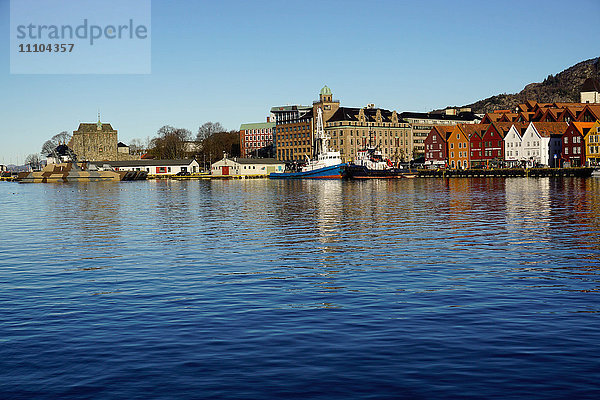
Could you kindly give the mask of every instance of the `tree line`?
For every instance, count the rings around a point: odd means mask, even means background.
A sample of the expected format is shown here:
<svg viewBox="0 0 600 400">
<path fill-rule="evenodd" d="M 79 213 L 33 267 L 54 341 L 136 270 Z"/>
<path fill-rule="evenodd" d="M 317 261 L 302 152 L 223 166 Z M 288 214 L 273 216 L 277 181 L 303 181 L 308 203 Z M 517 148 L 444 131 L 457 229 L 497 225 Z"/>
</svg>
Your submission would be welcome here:
<svg viewBox="0 0 600 400">
<path fill-rule="evenodd" d="M 240 152 L 239 131 L 232 130 L 228 131 L 218 122 L 207 122 L 200 126 L 194 138 L 191 131 L 166 125 L 159 129 L 156 136 L 148 144 L 147 154 L 156 158 L 163 159 L 195 158 L 202 164 L 208 165 L 222 158 L 225 152 L 230 156 L 239 156 Z"/>
<path fill-rule="evenodd" d="M 165 125 L 158 130 L 153 138 L 148 138 L 144 141 L 137 138 L 131 140 L 129 146 L 130 154 L 160 159 L 173 159 L 194 158 L 206 168 L 212 163 L 222 158 L 224 153 L 235 158 L 240 155 L 239 131 L 233 130 L 228 131 L 218 122 L 207 122 L 199 127 L 195 135 L 188 129 L 174 127 L 170 125 Z M 25 163 L 33 169 L 39 169 L 43 165 L 43 161 L 59 144 L 68 144 L 72 136 L 68 132 L 64 131 L 55 135 L 44 143 L 40 153 L 31 154 L 27 156 Z"/>
</svg>

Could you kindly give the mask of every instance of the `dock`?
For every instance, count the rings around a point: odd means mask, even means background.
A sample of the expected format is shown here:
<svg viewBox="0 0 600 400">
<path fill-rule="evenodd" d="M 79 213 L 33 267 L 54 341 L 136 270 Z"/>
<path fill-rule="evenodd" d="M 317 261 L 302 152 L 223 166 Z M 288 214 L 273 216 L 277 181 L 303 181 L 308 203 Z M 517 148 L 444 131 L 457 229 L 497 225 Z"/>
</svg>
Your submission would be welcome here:
<svg viewBox="0 0 600 400">
<path fill-rule="evenodd" d="M 486 169 L 468 169 L 464 170 L 454 169 L 418 170 L 418 177 L 461 178 L 486 177 L 590 177 L 594 171 L 594 168 L 586 167 L 578 168 L 508 168 Z"/>
</svg>

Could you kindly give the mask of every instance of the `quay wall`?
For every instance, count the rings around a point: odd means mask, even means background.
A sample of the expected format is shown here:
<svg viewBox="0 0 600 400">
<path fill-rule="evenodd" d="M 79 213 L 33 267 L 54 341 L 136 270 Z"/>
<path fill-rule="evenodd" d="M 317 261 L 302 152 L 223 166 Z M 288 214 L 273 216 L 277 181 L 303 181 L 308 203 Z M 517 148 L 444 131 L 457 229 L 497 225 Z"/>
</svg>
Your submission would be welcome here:
<svg viewBox="0 0 600 400">
<path fill-rule="evenodd" d="M 478 169 L 456 170 L 451 169 L 427 170 L 418 170 L 418 177 L 443 177 L 441 178 L 464 177 L 590 177 L 595 168 L 580 167 L 582 168 L 526 168 L 528 169 L 516 168 L 484 169 Z"/>
</svg>

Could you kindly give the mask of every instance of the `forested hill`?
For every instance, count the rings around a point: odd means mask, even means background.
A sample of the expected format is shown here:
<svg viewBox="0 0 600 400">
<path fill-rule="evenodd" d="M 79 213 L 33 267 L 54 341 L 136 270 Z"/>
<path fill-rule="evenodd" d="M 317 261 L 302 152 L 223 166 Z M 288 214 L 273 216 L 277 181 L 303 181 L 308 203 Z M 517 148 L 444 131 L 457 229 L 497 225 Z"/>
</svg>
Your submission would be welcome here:
<svg viewBox="0 0 600 400">
<path fill-rule="evenodd" d="M 531 100 L 543 103 L 566 102 L 580 102 L 580 90 L 584 82 L 587 78 L 594 77 L 600 80 L 600 57 L 581 62 L 555 75 L 550 75 L 540 83 L 532 83 L 527 85 L 521 92 L 514 94 L 502 94 L 490 97 L 465 106 L 466 107 L 471 107 L 474 113 L 485 113 L 500 109 L 514 109 L 517 104 L 525 102 L 527 100 Z"/>
</svg>

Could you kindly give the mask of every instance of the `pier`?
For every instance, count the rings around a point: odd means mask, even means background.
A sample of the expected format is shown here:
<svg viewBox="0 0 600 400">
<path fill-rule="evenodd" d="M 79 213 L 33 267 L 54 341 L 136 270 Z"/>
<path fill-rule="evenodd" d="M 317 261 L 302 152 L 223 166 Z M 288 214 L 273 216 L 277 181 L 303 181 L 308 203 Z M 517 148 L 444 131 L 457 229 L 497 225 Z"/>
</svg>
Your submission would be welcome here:
<svg viewBox="0 0 600 400">
<path fill-rule="evenodd" d="M 463 178 L 482 177 L 590 177 L 595 168 L 583 167 L 579 168 L 509 168 L 487 169 L 468 169 L 464 170 L 454 169 L 420 170 L 417 172 L 419 177 Z"/>
</svg>

